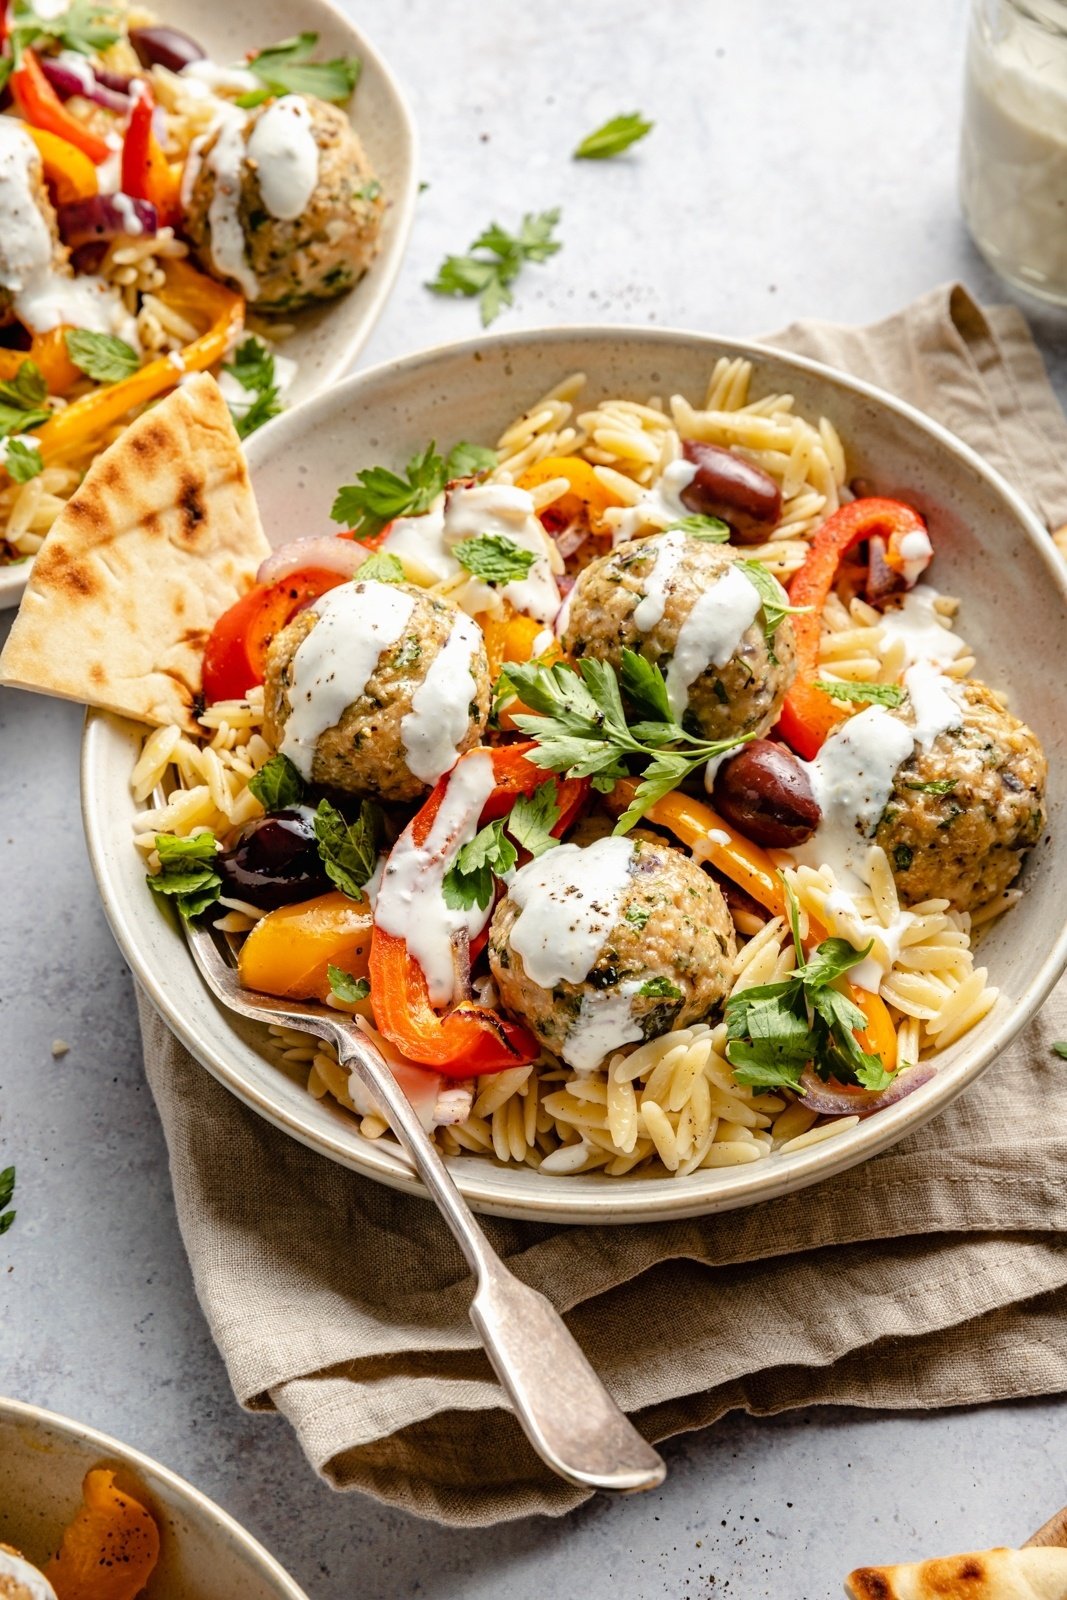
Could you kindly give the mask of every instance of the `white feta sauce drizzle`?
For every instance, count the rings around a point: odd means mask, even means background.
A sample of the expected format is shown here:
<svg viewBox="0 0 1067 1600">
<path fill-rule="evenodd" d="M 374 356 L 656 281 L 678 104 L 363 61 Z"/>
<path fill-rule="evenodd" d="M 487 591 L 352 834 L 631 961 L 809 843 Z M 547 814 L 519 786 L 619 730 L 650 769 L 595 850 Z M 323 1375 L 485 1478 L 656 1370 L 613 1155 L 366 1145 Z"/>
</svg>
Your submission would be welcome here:
<svg viewBox="0 0 1067 1600">
<path fill-rule="evenodd" d="M 94 275 L 64 275 L 54 265 L 55 244 L 37 201 L 37 183 L 41 162 L 35 145 L 18 120 L 0 116 L 0 284 L 11 292 L 16 316 L 33 332 L 45 332 L 64 324 L 100 333 L 116 334 L 140 351 L 135 321 L 126 311 L 117 289 Z"/>
<path fill-rule="evenodd" d="M 650 488 L 643 490 L 634 505 L 606 512 L 605 520 L 612 529 L 614 546 L 639 536 L 646 529 L 662 529 L 691 514 L 680 498 L 682 493 L 692 482 L 698 470 L 696 465 L 683 459 L 678 459 L 668 464 L 655 484 Z"/>
<path fill-rule="evenodd" d="M 445 904 L 442 883 L 458 852 L 478 832 L 480 814 L 496 783 L 490 754 L 478 751 L 459 762 L 453 771 L 430 831 L 421 847 L 413 842 L 410 827 L 403 833 L 390 854 L 377 895 L 374 913 L 375 923 L 385 932 L 406 941 L 408 950 L 425 975 L 432 1005 L 447 1006 L 455 996 L 454 938 L 462 932 L 472 941 L 487 924 L 493 906 L 456 909 Z"/>
<path fill-rule="evenodd" d="M 917 528 L 904 535 L 899 544 L 898 550 L 903 563 L 902 573 L 909 585 L 914 585 L 933 559 L 933 545 L 925 528 Z"/>
<path fill-rule="evenodd" d="M 619 916 L 622 899 L 629 884 L 634 848 L 631 840 L 611 835 L 583 848 L 573 844 L 563 844 L 530 861 L 516 873 L 508 891 L 511 899 L 520 909 L 510 934 L 511 947 L 520 957 L 529 979 L 546 989 L 562 981 L 578 984 L 587 977 Z"/>
<path fill-rule="evenodd" d="M 138 216 L 136 207 L 133 199 L 119 190 L 111 197 L 117 213 L 122 220 L 124 232 L 127 236 L 132 237 L 140 236 L 143 232 L 143 226 Z"/>
<path fill-rule="evenodd" d="M 481 629 L 470 617 L 457 612 L 447 640 L 432 661 L 423 681 L 412 697 L 411 710 L 401 719 L 400 730 L 409 770 L 424 783 L 432 784 L 455 764 L 459 754 L 459 746 L 469 729 L 471 704 L 476 690 L 473 662 L 482 641 Z"/>
<path fill-rule="evenodd" d="M 701 594 L 681 627 L 666 677 L 667 697 L 674 715 L 680 721 L 686 708 L 689 688 L 710 665 L 724 667 L 739 647 L 745 632 L 755 619 L 761 604 L 759 592 L 736 566 L 731 565 L 712 587 Z"/>
<path fill-rule="evenodd" d="M 283 96 L 266 106 L 256 119 L 247 143 L 247 155 L 255 170 L 264 204 L 271 215 L 280 220 L 294 220 L 304 212 L 316 188 L 319 170 L 319 150 L 308 105 L 303 98 L 293 94 Z"/>
<path fill-rule="evenodd" d="M 207 134 L 194 143 L 197 165 L 205 163 L 215 180 L 208 212 L 211 257 L 216 270 L 237 283 L 248 300 L 254 302 L 259 296 L 259 283 L 247 257 L 247 246 L 239 214 L 243 170 L 246 156 L 245 131 L 248 119 L 245 112 L 232 105 L 220 103 L 218 114 Z M 186 183 L 183 181 L 183 203 L 186 203 Z M 196 171 L 188 180 L 190 193 Z M 210 148 L 203 148 L 213 138 Z"/>
<path fill-rule="evenodd" d="M 567 1034 L 561 1050 L 562 1060 L 579 1072 L 595 1071 L 609 1055 L 626 1044 L 643 1039 L 643 1030 L 632 1014 L 632 1001 L 641 986 L 637 980 L 627 980 L 611 990 L 583 993 L 579 1013 Z"/>
<path fill-rule="evenodd" d="M 221 90 L 237 94 L 244 94 L 262 90 L 264 86 L 261 80 L 249 70 L 236 66 L 221 66 L 208 59 L 200 59 L 188 63 L 182 67 L 178 75 L 183 81 L 183 86 L 192 91 L 193 97 L 203 97 Z"/>
<path fill-rule="evenodd" d="M 656 627 L 663 618 L 668 596 L 668 584 L 681 562 L 687 536 L 678 530 L 661 536 L 656 542 L 655 560 L 652 568 L 644 582 L 644 594 L 633 613 L 633 623 L 643 633 L 648 633 Z"/>
<path fill-rule="evenodd" d="M 413 597 L 393 585 L 374 582 L 342 583 L 315 601 L 316 623 L 294 653 L 289 698 L 291 708 L 280 749 L 309 781 L 317 742 L 324 731 L 335 726 L 348 706 L 361 695 L 382 651 L 397 641 L 409 620 L 415 604 Z"/>
<path fill-rule="evenodd" d="M 10 1578 L 22 1585 L 33 1600 L 57 1600 L 54 1588 L 39 1570 L 23 1557 L 11 1551 L 0 1549 L 0 1578 Z"/>
<path fill-rule="evenodd" d="M 935 607 L 940 593 L 930 585 L 919 584 L 905 594 L 900 606 L 887 609 L 881 618 L 882 632 L 881 652 L 883 656 L 898 640 L 903 642 L 908 662 L 927 661 L 946 666 L 964 653 L 966 646 L 956 633 L 944 623 Z"/>
<path fill-rule="evenodd" d="M 963 711 L 958 689 L 953 681 L 938 670 L 937 666 L 928 661 L 920 661 L 911 666 L 904 674 L 903 682 L 907 692 L 914 721 L 912 730 L 915 743 L 927 750 L 939 735 L 962 725 Z"/>
<path fill-rule="evenodd" d="M 439 582 L 457 577 L 463 571 L 451 548 L 463 539 L 498 535 L 536 556 L 526 576 L 496 588 L 473 578 L 463 589 L 462 602 L 467 612 L 499 611 L 501 598 L 515 609 L 545 624 L 551 624 L 560 610 L 560 596 L 553 569 L 555 549 L 538 518 L 530 492 L 511 485 L 488 483 L 457 487 L 445 492 L 423 516 L 396 519 L 381 546 L 404 562 L 414 577 Z"/>
</svg>

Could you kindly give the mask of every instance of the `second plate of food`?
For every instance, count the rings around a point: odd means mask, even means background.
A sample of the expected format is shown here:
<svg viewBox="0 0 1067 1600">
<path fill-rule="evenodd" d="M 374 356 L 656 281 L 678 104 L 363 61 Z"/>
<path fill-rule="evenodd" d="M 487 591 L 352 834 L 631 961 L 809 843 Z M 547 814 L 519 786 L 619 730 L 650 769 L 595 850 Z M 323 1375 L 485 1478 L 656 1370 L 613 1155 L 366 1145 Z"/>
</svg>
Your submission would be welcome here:
<svg viewBox="0 0 1067 1600">
<path fill-rule="evenodd" d="M 819 365 L 757 346 L 673 332 L 567 329 L 491 338 L 416 356 L 356 378 L 274 425 L 267 451 L 248 450 L 268 538 L 327 535 L 266 568 L 265 583 L 345 559 L 271 648 L 265 692 L 208 711 L 203 756 L 105 715 L 89 717 L 82 786 L 89 847 L 109 918 L 134 972 L 177 1035 L 216 1078 L 277 1126 L 333 1159 L 411 1193 L 419 1186 L 386 1130 L 327 1054 L 222 1014 L 200 984 L 179 932 L 144 885 L 154 831 L 231 830 L 260 811 L 320 803 L 355 831 L 320 846 L 334 864 L 323 913 L 261 915 L 251 877 L 227 879 L 228 918 L 250 987 L 285 986 L 299 967 L 335 1002 L 370 1015 L 397 1048 L 441 1066 L 426 1103 L 459 1186 L 477 1209 L 539 1220 L 622 1223 L 696 1215 L 782 1195 L 864 1160 L 937 1114 L 984 1071 L 1044 999 L 1067 960 L 1067 876 L 1057 838 L 1067 787 L 1041 751 L 1067 716 L 1067 689 L 1033 663 L 1053 659 L 1065 612 L 1064 575 L 1045 532 L 1003 481 L 967 448 L 906 405 Z M 144 789 L 172 766 L 202 798 L 145 813 Z M 359 795 L 384 797 L 388 866 L 376 878 Z M 286 756 L 254 800 L 247 779 L 275 750 Z M 353 877 L 365 892 L 337 921 L 330 898 Z M 611 832 L 636 790 L 635 830 Z M 429 785 L 459 757 L 452 778 L 425 803 Z M 209 698 L 225 698 L 226 651 Z"/>
</svg>

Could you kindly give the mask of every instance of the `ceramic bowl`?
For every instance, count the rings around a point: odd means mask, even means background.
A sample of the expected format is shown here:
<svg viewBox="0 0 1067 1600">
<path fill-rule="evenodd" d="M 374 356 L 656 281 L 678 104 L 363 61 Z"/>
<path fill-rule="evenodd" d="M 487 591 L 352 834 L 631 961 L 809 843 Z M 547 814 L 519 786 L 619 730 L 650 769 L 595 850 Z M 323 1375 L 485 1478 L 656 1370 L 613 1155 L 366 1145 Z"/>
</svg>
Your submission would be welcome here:
<svg viewBox="0 0 1067 1600">
<path fill-rule="evenodd" d="M 936 583 L 962 600 L 962 634 L 977 649 L 981 673 L 1036 730 L 1053 757 L 1049 791 L 1050 838 L 1033 852 L 1025 873 L 1026 898 L 988 933 L 980 955 L 1001 998 L 982 1024 L 940 1057 L 937 1077 L 902 1101 L 827 1142 L 737 1168 L 702 1170 L 687 1177 L 551 1176 L 474 1157 L 455 1160 L 451 1168 L 464 1195 L 479 1210 L 533 1219 L 581 1222 L 642 1222 L 708 1213 L 781 1195 L 841 1171 L 882 1150 L 939 1112 L 979 1077 L 1042 1002 L 1067 962 L 1067 855 L 1059 846 L 1067 803 L 1067 764 L 1057 758 L 1057 731 L 1067 727 L 1067 679 L 1048 665 L 1060 659 L 1067 609 L 1064 570 L 1044 529 L 1004 481 L 958 440 L 905 404 L 815 363 L 757 346 L 700 335 L 656 330 L 560 328 L 487 338 L 423 353 L 363 374 L 279 420 L 264 443 L 252 438 L 249 455 L 267 533 L 276 542 L 331 527 L 329 512 L 335 490 L 361 463 L 400 466 L 429 440 L 493 442 L 504 426 L 570 371 L 588 374 L 587 398 L 680 393 L 701 396 L 716 357 L 746 355 L 756 363 L 759 390 L 792 393 L 801 412 L 831 417 L 845 441 L 850 470 L 883 492 L 906 491 L 928 516 L 937 547 Z M 238 1023 L 216 1007 L 197 977 L 180 934 L 144 889 L 143 870 L 129 839 L 134 808 L 127 786 L 141 731 L 106 715 L 89 717 L 83 755 L 83 802 L 90 853 L 110 923 L 130 966 L 172 1028 L 206 1068 L 249 1106 L 315 1150 L 399 1189 L 422 1192 L 395 1144 L 362 1139 L 354 1120 L 332 1102 L 315 1100 L 263 1052 L 261 1029 Z"/>
<path fill-rule="evenodd" d="M 377 321 L 398 272 L 413 219 L 418 184 L 416 135 L 413 117 L 389 67 L 361 31 L 327 0 L 173 0 L 167 0 L 165 20 L 198 40 L 211 58 L 223 64 L 239 61 L 249 49 L 274 43 L 301 31 L 318 32 L 321 59 L 342 55 L 358 55 L 363 67 L 348 112 L 390 202 L 383 220 L 380 249 L 370 269 L 348 295 L 294 316 L 295 331 L 281 349 L 299 364 L 287 401 L 292 407 L 324 390 L 350 368 Z M 17 605 L 25 587 L 31 562 L 0 566 L 0 610 Z"/>
<path fill-rule="evenodd" d="M 92 1429 L 31 1405 L 0 1397 L 0 1542 L 12 1545 L 42 1567 L 58 1547 L 63 1530 L 81 1503 L 81 1482 L 89 1469 L 100 1464 L 115 1468 L 119 1481 L 153 1513 L 161 1533 L 160 1561 L 144 1594 L 146 1600 L 303 1600 L 308 1597 L 269 1554 L 225 1512 L 187 1482 L 149 1458 Z"/>
</svg>

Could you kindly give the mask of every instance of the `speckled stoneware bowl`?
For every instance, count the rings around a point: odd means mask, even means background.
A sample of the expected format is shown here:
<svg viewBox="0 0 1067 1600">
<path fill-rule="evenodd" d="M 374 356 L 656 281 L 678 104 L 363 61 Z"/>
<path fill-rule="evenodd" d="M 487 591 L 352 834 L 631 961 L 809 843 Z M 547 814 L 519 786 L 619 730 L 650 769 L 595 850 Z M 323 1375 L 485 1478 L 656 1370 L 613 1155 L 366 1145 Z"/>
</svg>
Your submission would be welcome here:
<svg viewBox="0 0 1067 1600">
<path fill-rule="evenodd" d="M 279 421 L 262 443 L 253 437 L 249 454 L 267 532 L 276 543 L 329 528 L 333 491 L 363 464 L 402 465 L 427 440 L 493 442 L 504 426 L 565 375 L 577 369 L 588 374 L 587 398 L 682 393 L 701 396 L 716 357 L 745 355 L 757 362 L 759 390 L 792 392 L 801 411 L 830 416 L 844 439 L 851 470 L 883 492 L 906 491 L 928 515 L 937 548 L 936 582 L 962 600 L 962 632 L 977 649 L 981 674 L 1034 726 L 1053 758 L 1049 789 L 1050 836 L 1030 856 L 1024 901 L 988 933 L 980 954 L 1002 996 L 983 1024 L 940 1057 L 938 1076 L 907 1098 L 825 1143 L 732 1169 L 702 1170 L 688 1177 L 547 1176 L 474 1157 L 451 1163 L 458 1185 L 476 1209 L 532 1219 L 583 1222 L 640 1222 L 702 1214 L 782 1195 L 863 1161 L 935 1115 L 978 1078 L 1044 1000 L 1067 961 L 1067 855 L 1061 845 L 1067 801 L 1067 764 L 1056 758 L 1067 723 L 1067 679 L 1059 669 L 1067 610 L 1065 572 L 1045 531 L 1003 480 L 957 440 L 908 406 L 815 363 L 744 343 L 670 331 L 559 328 L 486 338 L 421 354 L 358 376 Z M 422 1192 L 395 1145 L 362 1139 L 352 1118 L 330 1101 L 316 1101 L 262 1051 L 263 1032 L 220 1011 L 197 978 L 180 933 L 144 888 L 143 869 L 129 839 L 134 808 L 127 786 L 141 731 L 103 714 L 88 720 L 83 759 L 84 812 L 91 856 L 112 928 L 131 967 L 175 1032 L 208 1070 L 252 1108 L 317 1151 L 400 1189 Z"/>
<path fill-rule="evenodd" d="M 290 390 L 289 403 L 294 406 L 325 390 L 351 366 L 378 318 L 398 272 L 413 220 L 418 181 L 415 123 L 398 84 L 377 50 L 352 22 L 328 0 L 171 0 L 159 6 L 148 4 L 166 22 L 188 32 L 220 65 L 238 62 L 252 49 L 264 47 L 303 31 L 319 33 L 318 58 L 358 55 L 363 67 L 348 111 L 389 202 L 383 221 L 379 251 L 370 269 L 347 296 L 293 315 L 294 334 L 280 348 L 299 365 Z M 0 610 L 17 605 L 24 590 L 31 562 L 0 566 Z"/>
<path fill-rule="evenodd" d="M 63 1530 L 81 1503 L 81 1483 L 88 1469 L 101 1464 L 115 1469 L 118 1481 L 153 1513 L 161 1534 L 161 1558 L 144 1595 L 146 1600 L 308 1600 L 304 1591 L 283 1571 L 274 1558 L 226 1513 L 195 1488 L 149 1458 L 96 1431 L 31 1405 L 0 1397 L 0 1542 L 16 1547 L 33 1562 L 43 1565 L 57 1549 Z"/>
</svg>

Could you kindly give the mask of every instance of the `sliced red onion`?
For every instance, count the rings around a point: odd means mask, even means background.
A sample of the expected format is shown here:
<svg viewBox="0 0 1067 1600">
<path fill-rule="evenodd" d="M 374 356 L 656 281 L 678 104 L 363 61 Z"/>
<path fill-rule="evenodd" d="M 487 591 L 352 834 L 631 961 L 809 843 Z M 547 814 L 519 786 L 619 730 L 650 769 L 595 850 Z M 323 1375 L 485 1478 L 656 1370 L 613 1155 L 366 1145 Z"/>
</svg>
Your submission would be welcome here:
<svg viewBox="0 0 1067 1600">
<path fill-rule="evenodd" d="M 59 96 L 64 99 L 79 95 L 108 110 L 125 116 L 129 111 L 131 102 L 129 96 L 110 85 L 86 61 L 83 66 L 73 67 L 54 58 L 42 56 L 39 61 L 43 72 Z M 118 81 L 123 82 L 114 74 L 109 76 Z"/>
<path fill-rule="evenodd" d="M 195 61 L 205 59 L 206 53 L 199 44 L 187 34 L 173 27 L 157 25 L 131 28 L 129 32 L 129 40 L 142 65 L 147 68 L 158 65 L 174 73 L 180 73 L 183 67 Z"/>
<path fill-rule="evenodd" d="M 576 554 L 589 536 L 589 530 L 581 528 L 575 524 L 571 524 L 557 535 L 553 535 L 560 556 L 565 560 Z"/>
<path fill-rule="evenodd" d="M 121 195 L 97 195 L 83 200 L 69 202 L 58 207 L 57 220 L 61 238 L 72 250 L 125 236 L 154 237 L 158 230 L 158 218 L 155 206 L 150 202 Z"/>
<path fill-rule="evenodd" d="M 864 1118 L 895 1103 L 923 1085 L 936 1075 L 936 1070 L 930 1063 L 902 1069 L 884 1091 L 853 1089 L 820 1080 L 809 1067 L 801 1077 L 801 1104 L 822 1116 L 857 1116 Z"/>
<path fill-rule="evenodd" d="M 907 586 L 904 576 L 890 567 L 886 559 L 886 542 L 881 536 L 875 535 L 868 542 L 868 570 L 865 585 L 865 597 L 869 604 L 877 606 L 891 596 L 904 590 Z"/>
<path fill-rule="evenodd" d="M 276 581 L 305 568 L 316 568 L 337 572 L 349 578 L 367 558 L 368 550 L 356 541 L 332 535 L 307 536 L 290 542 L 276 549 L 261 565 L 256 576 L 257 583 L 268 583 Z"/>
</svg>

